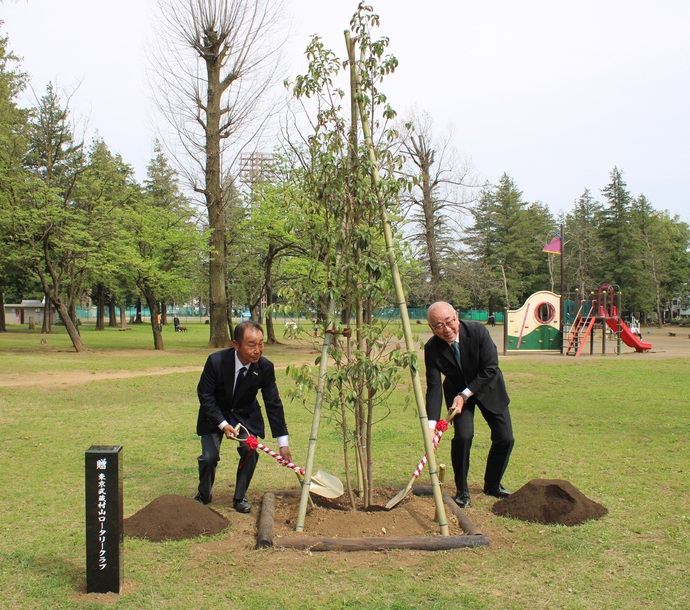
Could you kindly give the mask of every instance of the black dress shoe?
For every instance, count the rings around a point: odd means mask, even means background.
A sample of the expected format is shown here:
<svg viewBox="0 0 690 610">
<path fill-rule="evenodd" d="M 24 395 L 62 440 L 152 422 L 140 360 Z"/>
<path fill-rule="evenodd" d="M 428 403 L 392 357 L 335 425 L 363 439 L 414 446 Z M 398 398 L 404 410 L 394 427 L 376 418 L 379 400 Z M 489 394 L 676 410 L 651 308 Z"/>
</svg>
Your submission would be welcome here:
<svg viewBox="0 0 690 610">
<path fill-rule="evenodd" d="M 500 485 L 495 488 L 484 488 L 484 494 L 498 498 L 505 498 L 511 495 L 511 493 Z"/>
<path fill-rule="evenodd" d="M 240 513 L 249 513 L 251 508 L 250 504 L 246 498 L 241 499 L 243 500 L 233 500 L 233 506 L 236 511 Z"/>
<path fill-rule="evenodd" d="M 461 508 L 467 508 L 470 504 L 470 496 L 468 491 L 461 491 L 463 492 L 458 492 L 454 498 L 455 503 Z"/>
<path fill-rule="evenodd" d="M 194 500 L 204 505 L 206 505 L 210 503 L 211 502 L 211 498 L 210 498 L 207 500 L 204 499 L 201 495 L 202 494 L 197 494 L 194 498 Z"/>
</svg>

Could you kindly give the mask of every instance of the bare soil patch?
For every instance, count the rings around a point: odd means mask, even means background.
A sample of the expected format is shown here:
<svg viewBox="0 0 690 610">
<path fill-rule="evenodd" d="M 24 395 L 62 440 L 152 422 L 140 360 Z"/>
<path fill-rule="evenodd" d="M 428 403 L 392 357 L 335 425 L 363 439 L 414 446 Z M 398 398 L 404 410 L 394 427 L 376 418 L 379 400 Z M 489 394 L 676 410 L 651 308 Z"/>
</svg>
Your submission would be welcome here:
<svg viewBox="0 0 690 610">
<path fill-rule="evenodd" d="M 280 547 L 280 538 L 366 538 L 385 537 L 398 538 L 440 536 L 439 527 L 435 520 L 435 504 L 432 497 L 410 494 L 392 510 L 385 509 L 385 504 L 399 490 L 382 488 L 375 491 L 373 504 L 364 510 L 360 498 L 354 510 L 346 495 L 332 500 L 313 495 L 314 504 L 308 507 L 303 531 L 295 532 L 300 498 L 298 494 L 276 494 L 273 528 L 276 545 Z M 218 510 L 178 495 L 164 495 L 155 500 L 124 521 L 125 535 L 145 538 L 152 541 L 178 540 L 216 534 L 225 530 L 228 526 L 241 524 L 241 534 L 245 548 L 253 548 L 256 534 L 256 522 L 260 514 L 260 502 L 255 501 L 250 515 L 242 515 L 221 506 Z M 597 519 L 608 513 L 607 509 L 588 498 L 567 481 L 559 480 L 536 479 L 529 482 L 508 498 L 493 503 L 493 514 L 546 524 L 577 525 L 591 519 Z M 464 533 L 457 517 L 451 511 L 445 510 L 450 536 L 458 536 Z M 478 517 L 486 523 L 486 512 L 468 509 L 471 521 Z"/>
<path fill-rule="evenodd" d="M 400 490 L 378 489 L 374 492 L 374 503 L 366 511 L 362 506 L 362 501 L 358 498 L 354 510 L 346 494 L 334 500 L 313 496 L 315 506 L 308 507 L 304 531 L 296 532 L 299 498 L 295 496 L 282 496 L 277 498 L 274 522 L 274 534 L 277 540 L 281 537 L 370 537 L 389 536 L 393 537 L 432 536 L 439 534 L 439 527 L 435 520 L 435 503 L 431 497 L 421 497 L 411 494 L 392 510 L 387 510 L 384 505 Z M 461 535 L 462 531 L 455 516 L 446 514 L 450 535 Z"/>
</svg>

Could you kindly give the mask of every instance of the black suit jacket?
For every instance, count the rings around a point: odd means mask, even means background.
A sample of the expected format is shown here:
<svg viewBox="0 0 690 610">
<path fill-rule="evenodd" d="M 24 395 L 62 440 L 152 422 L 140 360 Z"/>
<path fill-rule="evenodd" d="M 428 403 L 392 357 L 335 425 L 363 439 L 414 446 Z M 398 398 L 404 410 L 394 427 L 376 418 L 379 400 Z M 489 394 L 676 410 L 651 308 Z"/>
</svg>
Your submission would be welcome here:
<svg viewBox="0 0 690 610">
<path fill-rule="evenodd" d="M 497 349 L 486 327 L 482 323 L 461 320 L 459 335 L 462 371 L 457 366 L 453 352 L 448 343 L 434 335 L 424 346 L 427 388 L 426 393 L 426 408 L 429 419 L 438 421 L 441 416 L 442 400 L 445 396 L 446 407 L 450 408 L 455 397 L 467 387 L 474 393 L 467 403 L 478 403 L 490 412 L 499 413 L 506 410 L 510 401 L 502 374 L 498 366 L 498 358 Z"/>
<path fill-rule="evenodd" d="M 201 435 L 219 431 L 218 427 L 223 420 L 230 422 L 233 417 L 262 439 L 265 435 L 265 427 L 260 405 L 256 399 L 260 389 L 273 437 L 288 435 L 283 406 L 276 384 L 274 366 L 269 360 L 262 356 L 257 363 L 251 363 L 245 378 L 236 396 L 232 396 L 235 377 L 235 350 L 231 348 L 217 351 L 211 354 L 206 361 L 197 389 L 200 405 L 197 421 L 197 434 Z"/>
</svg>

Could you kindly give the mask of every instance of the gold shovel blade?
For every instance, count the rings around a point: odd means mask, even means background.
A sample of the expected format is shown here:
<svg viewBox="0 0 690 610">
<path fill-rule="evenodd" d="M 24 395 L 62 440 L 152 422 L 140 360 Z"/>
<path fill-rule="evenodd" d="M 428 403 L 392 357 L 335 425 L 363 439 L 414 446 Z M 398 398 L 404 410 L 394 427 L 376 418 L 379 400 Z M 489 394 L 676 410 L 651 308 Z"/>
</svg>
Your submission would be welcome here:
<svg viewBox="0 0 690 610">
<path fill-rule="evenodd" d="M 414 480 L 414 476 L 407 485 L 395 496 L 389 500 L 385 507 L 385 508 L 389 510 L 395 506 L 405 498 L 409 493 L 412 488 L 415 478 Z"/>
<path fill-rule="evenodd" d="M 337 498 L 344 494 L 344 487 L 342 482 L 335 476 L 322 471 L 318 471 L 311 477 L 310 486 L 310 491 L 323 497 L 330 498 Z"/>
</svg>

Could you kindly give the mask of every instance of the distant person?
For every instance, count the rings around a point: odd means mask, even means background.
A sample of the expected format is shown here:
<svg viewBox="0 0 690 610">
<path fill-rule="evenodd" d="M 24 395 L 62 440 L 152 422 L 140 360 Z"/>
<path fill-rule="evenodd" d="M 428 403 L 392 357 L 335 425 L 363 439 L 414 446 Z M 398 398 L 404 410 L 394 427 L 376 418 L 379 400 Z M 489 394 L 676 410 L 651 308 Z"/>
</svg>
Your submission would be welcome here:
<svg viewBox="0 0 690 610">
<path fill-rule="evenodd" d="M 632 333 L 640 339 L 642 339 L 641 329 L 639 324 L 635 318 L 631 319 L 630 329 Z"/>
<path fill-rule="evenodd" d="M 477 407 L 491 429 L 491 447 L 488 454 L 484 479 L 484 493 L 501 499 L 511 494 L 502 485 L 502 478 L 507 467 L 514 442 L 511 420 L 508 406 L 510 401 L 498 363 L 497 349 L 485 325 L 478 322 L 460 321 L 454 308 L 448 302 L 436 302 L 427 309 L 427 319 L 434 336 L 424 346 L 426 373 L 426 408 L 430 427 L 434 428 L 441 415 L 443 398 L 448 409 L 455 407 L 458 411 L 453 420 L 455 433 L 451 447 L 451 458 L 457 491 L 454 501 L 462 508 L 470 506 L 470 494 L 467 480 L 470 461 L 470 451 L 474 434 L 474 412 Z"/>
<path fill-rule="evenodd" d="M 247 433 L 237 425 L 242 424 L 249 434 L 263 439 L 265 433 L 264 421 L 257 396 L 260 389 L 272 434 L 276 437 L 281 457 L 291 463 L 292 459 L 288 443 L 288 432 L 284 416 L 284 411 L 276 383 L 274 365 L 262 355 L 264 348 L 262 326 L 253 321 L 245 321 L 236 325 L 233 336 L 233 347 L 214 352 L 207 359 L 197 389 L 200 405 L 197 422 L 197 433 L 201 438 L 202 454 L 198 457 L 199 477 L 198 493 L 194 499 L 206 505 L 212 501 L 212 491 L 223 437 L 231 439 L 247 437 Z M 251 506 L 247 499 L 246 494 L 258 461 L 258 452 L 247 448 L 245 443 L 238 443 L 239 462 L 237 470 L 233 502 L 234 509 L 241 513 L 249 513 Z"/>
<path fill-rule="evenodd" d="M 488 317 L 488 321 L 492 328 L 496 326 L 496 318 L 495 313 L 491 312 Z"/>
<path fill-rule="evenodd" d="M 284 338 L 288 338 L 295 339 L 297 334 L 298 326 L 297 322 L 291 321 L 285 322 L 285 330 L 283 336 Z"/>
<path fill-rule="evenodd" d="M 180 322 L 179 317 L 175 314 L 173 319 L 174 327 L 174 331 L 177 332 L 179 331 Z"/>
</svg>

